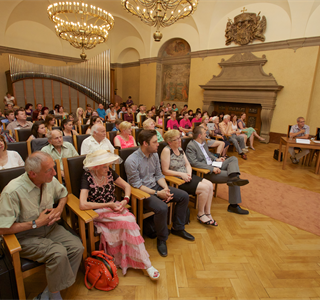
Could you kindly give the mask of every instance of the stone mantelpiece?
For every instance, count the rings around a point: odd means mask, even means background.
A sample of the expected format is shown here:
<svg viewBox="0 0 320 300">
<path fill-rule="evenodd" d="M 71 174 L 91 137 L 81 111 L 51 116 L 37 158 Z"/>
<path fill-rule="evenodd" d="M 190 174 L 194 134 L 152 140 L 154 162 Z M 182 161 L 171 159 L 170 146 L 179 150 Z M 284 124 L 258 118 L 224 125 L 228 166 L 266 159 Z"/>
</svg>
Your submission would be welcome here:
<svg viewBox="0 0 320 300">
<path fill-rule="evenodd" d="M 222 58 L 220 65 L 222 69 L 219 75 L 215 76 L 205 85 L 200 85 L 204 90 L 203 110 L 212 111 L 214 102 L 227 102 L 238 103 L 261 104 L 262 108 L 261 113 L 261 121 L 262 123 L 260 135 L 266 139 L 265 142 L 269 143 L 269 133 L 274 109 L 276 104 L 277 94 L 284 86 L 279 85 L 271 73 L 268 75 L 263 70 L 263 66 L 267 61 L 265 54 L 261 59 L 249 52 L 242 54 L 236 54 L 226 61 Z"/>
</svg>

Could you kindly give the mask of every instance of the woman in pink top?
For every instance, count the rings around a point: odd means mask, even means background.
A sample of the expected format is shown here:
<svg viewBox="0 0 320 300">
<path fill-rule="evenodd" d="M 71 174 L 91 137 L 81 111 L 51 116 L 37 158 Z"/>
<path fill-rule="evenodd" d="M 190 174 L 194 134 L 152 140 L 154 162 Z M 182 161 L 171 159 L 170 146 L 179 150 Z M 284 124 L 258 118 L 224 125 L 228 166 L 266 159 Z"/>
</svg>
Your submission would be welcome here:
<svg viewBox="0 0 320 300">
<path fill-rule="evenodd" d="M 131 128 L 132 124 L 126 121 L 124 121 L 119 125 L 120 135 L 117 135 L 114 139 L 114 144 L 115 148 L 117 146 L 121 148 L 121 149 L 133 147 L 137 146 L 135 141 L 132 135 L 132 130 Z"/>
<path fill-rule="evenodd" d="M 202 122 L 201 113 L 202 112 L 197 112 L 195 116 L 196 117 L 192 119 L 192 124 L 196 122 Z"/>
<path fill-rule="evenodd" d="M 174 129 L 179 130 L 179 126 L 180 128 L 178 121 L 176 119 L 176 113 L 175 111 L 171 111 L 170 116 L 171 118 L 172 119 L 168 120 L 167 125 L 168 130 Z"/>
</svg>

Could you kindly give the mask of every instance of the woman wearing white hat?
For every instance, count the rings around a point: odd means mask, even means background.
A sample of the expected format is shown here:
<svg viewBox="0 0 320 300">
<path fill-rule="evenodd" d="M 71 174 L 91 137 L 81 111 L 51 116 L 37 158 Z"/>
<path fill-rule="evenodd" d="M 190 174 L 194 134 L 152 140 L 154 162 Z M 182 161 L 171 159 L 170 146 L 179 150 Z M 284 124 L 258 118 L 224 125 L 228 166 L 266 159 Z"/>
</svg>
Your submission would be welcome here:
<svg viewBox="0 0 320 300">
<path fill-rule="evenodd" d="M 131 192 L 131 186 L 115 173 L 110 166 L 115 163 L 123 162 L 119 156 L 104 150 L 98 150 L 87 155 L 84 161 L 84 166 L 85 172 L 81 181 L 80 204 L 80 210 L 94 209 L 100 216 L 93 222 L 100 234 L 100 245 L 104 248 L 105 252 L 114 257 L 116 265 L 121 268 L 124 275 L 129 267 L 146 270 L 147 274 L 152 280 L 156 280 L 160 277 L 160 273 L 151 264 L 148 253 L 145 248 L 144 240 L 140 234 L 139 227 L 136 222 L 134 215 L 129 212 L 125 207 L 129 201 Z M 125 198 L 119 203 L 115 197 L 115 182 L 125 193 Z"/>
</svg>

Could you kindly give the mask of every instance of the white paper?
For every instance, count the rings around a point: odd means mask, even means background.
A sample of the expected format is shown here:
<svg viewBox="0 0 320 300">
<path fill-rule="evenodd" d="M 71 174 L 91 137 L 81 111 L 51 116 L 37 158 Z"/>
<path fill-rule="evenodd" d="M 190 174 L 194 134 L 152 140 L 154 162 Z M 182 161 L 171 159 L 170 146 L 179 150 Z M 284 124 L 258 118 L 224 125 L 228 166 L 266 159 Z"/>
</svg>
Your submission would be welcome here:
<svg viewBox="0 0 320 300">
<path fill-rule="evenodd" d="M 297 137 L 296 142 L 297 143 L 306 144 L 310 144 L 311 143 L 309 139 L 298 139 Z"/>
<path fill-rule="evenodd" d="M 222 167 L 222 163 L 224 162 L 220 162 L 214 161 L 212 164 L 213 167 L 221 168 Z"/>
</svg>

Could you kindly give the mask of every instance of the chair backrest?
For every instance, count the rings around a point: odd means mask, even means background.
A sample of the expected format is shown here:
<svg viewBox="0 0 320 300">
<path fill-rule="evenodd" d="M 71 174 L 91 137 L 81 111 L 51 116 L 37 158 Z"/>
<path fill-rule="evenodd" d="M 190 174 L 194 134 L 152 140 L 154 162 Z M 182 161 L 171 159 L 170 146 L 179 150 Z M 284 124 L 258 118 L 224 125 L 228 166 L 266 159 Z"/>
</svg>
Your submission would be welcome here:
<svg viewBox="0 0 320 300">
<path fill-rule="evenodd" d="M 16 129 L 15 132 L 16 137 L 16 141 L 22 142 L 23 141 L 27 141 L 31 134 L 31 128 L 23 128 L 19 129 Z"/>
<path fill-rule="evenodd" d="M 3 134 L 4 133 L 10 134 L 10 131 L 8 130 L 2 130 Z"/>
<path fill-rule="evenodd" d="M 319 127 L 315 130 L 317 130 L 316 133 L 316 140 L 320 141 L 320 128 Z"/>
<path fill-rule="evenodd" d="M 115 136 L 120 132 L 116 131 L 108 131 L 107 133 L 107 137 L 110 141 L 113 146 L 114 146 L 114 140 Z"/>
<path fill-rule="evenodd" d="M 23 167 L 15 167 L 17 168 L 13 168 L 0 170 L 0 194 L 4 188 L 11 180 L 16 178 L 23 174 L 25 172 L 25 168 Z"/>
<path fill-rule="evenodd" d="M 53 125 L 52 130 L 58 130 L 62 131 L 62 128 L 59 126 L 54 126 Z"/>
<path fill-rule="evenodd" d="M 29 116 L 28 115 L 26 120 L 32 122 L 33 122 L 33 121 L 32 117 Z"/>
<path fill-rule="evenodd" d="M 64 169 L 66 186 L 69 193 L 71 193 L 77 197 L 79 198 L 80 194 L 80 188 L 81 178 L 84 171 L 83 168 L 83 162 L 86 156 L 87 155 L 80 155 L 82 156 L 78 156 L 69 158 L 63 158 L 63 161 Z"/>
<path fill-rule="evenodd" d="M 138 146 L 138 139 L 139 133 L 144 129 L 142 128 L 134 128 L 133 133 L 133 135 Z"/>
<path fill-rule="evenodd" d="M 89 118 L 83 118 L 83 124 L 86 124 L 88 122 Z"/>
<path fill-rule="evenodd" d="M 113 127 L 114 129 L 115 124 L 111 122 L 106 122 L 105 124 L 107 133 L 108 131 L 112 131 Z"/>
<path fill-rule="evenodd" d="M 129 147 L 131 148 L 120 149 L 116 149 L 115 152 L 117 154 L 122 158 L 123 162 L 120 164 L 116 164 L 116 171 L 119 176 L 124 180 L 127 181 L 127 178 L 124 165 L 126 159 L 134 152 L 138 149 L 140 148 L 138 147 Z"/>
<path fill-rule="evenodd" d="M 25 140 L 24 142 L 20 142 L 10 143 L 6 144 L 8 145 L 8 150 L 10 150 L 18 152 L 24 161 L 25 161 L 28 156 L 28 150 L 27 143 Z"/>
<path fill-rule="evenodd" d="M 87 129 L 89 128 L 90 124 L 84 124 L 86 125 L 81 125 L 80 128 L 80 134 L 86 134 Z"/>
<path fill-rule="evenodd" d="M 181 139 L 181 146 L 184 152 L 185 152 L 188 144 L 192 139 L 191 137 L 185 137 Z"/>
<path fill-rule="evenodd" d="M 78 153 L 82 152 L 81 151 L 81 147 L 83 140 L 85 140 L 88 136 L 89 138 L 90 134 L 85 134 L 81 135 L 77 135 L 76 138 L 76 144 L 75 146 Z"/>
<path fill-rule="evenodd" d="M 167 124 L 168 120 L 171 120 L 169 118 L 165 116 L 164 119 L 163 124 L 164 126 L 163 128 L 166 132 L 167 128 Z"/>
<path fill-rule="evenodd" d="M 58 120 L 62 120 L 62 115 L 54 115 L 55 119 Z M 58 123 L 59 123 L 59 122 L 58 121 Z"/>
<path fill-rule="evenodd" d="M 35 138 L 37 139 L 33 139 L 30 143 L 31 152 L 30 154 L 36 151 L 40 151 L 43 147 L 49 144 L 47 138 Z"/>
<path fill-rule="evenodd" d="M 291 128 L 293 125 L 288 125 L 287 137 L 289 138 L 290 136 L 290 132 Z"/>
<path fill-rule="evenodd" d="M 74 143 L 73 136 L 63 136 L 63 140 L 64 142 L 68 142 L 72 144 L 74 147 Z"/>
<path fill-rule="evenodd" d="M 158 152 L 159 158 L 160 160 L 161 154 L 163 150 L 168 144 L 164 141 L 163 141 L 159 143 Z"/>
<path fill-rule="evenodd" d="M 133 113 L 133 119 L 136 124 L 137 122 L 137 114 L 139 113 Z"/>
<path fill-rule="evenodd" d="M 143 123 L 147 118 L 147 116 L 143 115 L 140 116 L 140 120 L 141 128 Z"/>
<path fill-rule="evenodd" d="M 201 124 L 201 122 L 194 122 L 192 125 L 192 127 L 193 129 Z"/>
</svg>

